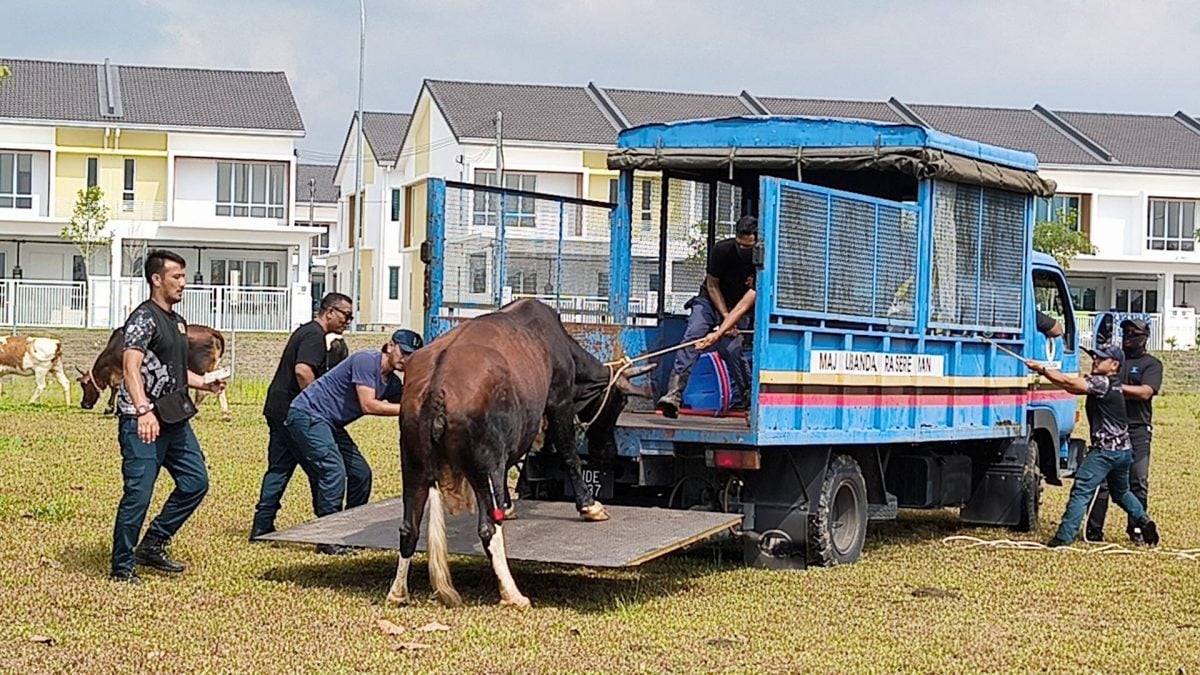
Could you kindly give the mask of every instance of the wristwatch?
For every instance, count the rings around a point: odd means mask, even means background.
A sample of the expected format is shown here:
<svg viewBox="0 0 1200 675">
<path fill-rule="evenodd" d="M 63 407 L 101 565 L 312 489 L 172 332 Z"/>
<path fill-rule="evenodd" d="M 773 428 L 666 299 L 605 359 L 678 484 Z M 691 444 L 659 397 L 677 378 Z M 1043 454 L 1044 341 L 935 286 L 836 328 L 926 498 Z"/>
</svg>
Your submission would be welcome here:
<svg viewBox="0 0 1200 675">
<path fill-rule="evenodd" d="M 137 406 L 135 410 L 136 415 L 139 417 L 152 411 L 154 407 L 154 403 L 150 403 L 145 405 Z"/>
</svg>

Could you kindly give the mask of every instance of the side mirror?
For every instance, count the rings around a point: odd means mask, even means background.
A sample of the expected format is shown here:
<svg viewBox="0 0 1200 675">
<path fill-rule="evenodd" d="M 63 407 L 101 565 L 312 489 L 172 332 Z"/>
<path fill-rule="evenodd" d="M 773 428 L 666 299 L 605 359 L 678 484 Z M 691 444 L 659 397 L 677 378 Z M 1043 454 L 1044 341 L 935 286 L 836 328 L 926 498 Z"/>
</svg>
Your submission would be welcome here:
<svg viewBox="0 0 1200 675">
<path fill-rule="evenodd" d="M 1092 348 L 1099 348 L 1107 345 L 1114 344 L 1119 345 L 1120 341 L 1120 337 L 1118 334 L 1116 316 L 1115 312 L 1105 312 L 1095 315 L 1094 320 L 1093 344 Z"/>
</svg>

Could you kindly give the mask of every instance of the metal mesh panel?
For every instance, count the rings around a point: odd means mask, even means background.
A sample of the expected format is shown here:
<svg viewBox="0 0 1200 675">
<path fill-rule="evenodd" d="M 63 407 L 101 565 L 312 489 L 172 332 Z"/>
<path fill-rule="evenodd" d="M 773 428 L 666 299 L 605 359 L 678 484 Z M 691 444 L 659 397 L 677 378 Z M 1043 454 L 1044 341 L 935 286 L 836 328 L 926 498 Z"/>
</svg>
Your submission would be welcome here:
<svg viewBox="0 0 1200 675">
<path fill-rule="evenodd" d="M 1026 250 L 1026 226 L 1025 219 L 1027 198 L 1023 195 L 994 189 L 984 189 L 983 218 L 985 226 L 983 231 L 980 306 L 981 321 L 990 326 L 1015 328 L 1020 327 L 1024 279 L 1023 273 Z"/>
<path fill-rule="evenodd" d="M 1025 220 L 1026 198 L 1015 193 L 939 181 L 934 188 L 934 271 L 932 320 L 939 323 L 993 327 L 1016 328 L 1020 326 L 1025 248 Z"/>
<path fill-rule="evenodd" d="M 684 305 L 697 294 L 704 281 L 706 272 L 710 184 L 671 179 L 670 184 L 671 198 L 668 237 L 668 280 L 665 313 L 686 314 Z M 726 183 L 717 183 L 717 209 L 714 242 L 734 236 L 735 223 L 740 216 L 741 189 Z"/>
<path fill-rule="evenodd" d="M 783 308 L 799 311 L 825 312 L 827 258 L 825 245 L 827 224 L 829 217 L 829 201 L 827 196 L 785 187 L 781 190 L 778 235 L 778 267 L 776 275 L 778 305 Z"/>
<path fill-rule="evenodd" d="M 895 205 L 785 185 L 781 187 L 777 277 L 778 305 L 781 309 L 894 321 L 912 321 L 914 317 L 917 229 L 917 210 Z"/>
</svg>

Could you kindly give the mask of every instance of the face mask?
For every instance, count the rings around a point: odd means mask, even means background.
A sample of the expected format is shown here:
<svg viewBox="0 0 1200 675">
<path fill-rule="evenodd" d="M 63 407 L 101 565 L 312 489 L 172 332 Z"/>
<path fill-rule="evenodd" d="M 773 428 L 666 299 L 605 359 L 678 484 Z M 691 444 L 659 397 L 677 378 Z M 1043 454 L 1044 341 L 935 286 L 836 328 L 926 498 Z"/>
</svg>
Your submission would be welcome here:
<svg viewBox="0 0 1200 675">
<path fill-rule="evenodd" d="M 1143 335 L 1132 335 L 1125 341 L 1125 345 L 1123 349 L 1125 353 L 1128 357 L 1135 358 L 1144 354 L 1146 350 L 1147 336 Z"/>
</svg>

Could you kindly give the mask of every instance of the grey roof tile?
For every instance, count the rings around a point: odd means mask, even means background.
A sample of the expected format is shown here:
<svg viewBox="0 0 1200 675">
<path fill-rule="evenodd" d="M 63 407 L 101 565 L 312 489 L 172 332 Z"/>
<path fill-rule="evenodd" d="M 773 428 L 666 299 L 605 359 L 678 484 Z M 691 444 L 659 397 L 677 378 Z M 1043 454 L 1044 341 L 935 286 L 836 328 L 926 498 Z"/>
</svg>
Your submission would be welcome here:
<svg viewBox="0 0 1200 675">
<path fill-rule="evenodd" d="M 1060 164 L 1102 164 L 1103 162 L 1076 143 L 1030 109 L 908 104 L 911 109 L 932 127 L 943 132 L 995 145 L 1034 152 L 1041 163 Z"/>
<path fill-rule="evenodd" d="M 117 118 L 102 117 L 97 82 L 97 64 L 73 63 L 0 58 L 0 63 L 10 68 L 12 76 L 0 90 L 0 118 L 77 122 L 108 122 L 120 124 L 303 132 L 303 122 L 285 74 L 280 72 L 218 70 L 117 65 L 123 114 Z"/>
<path fill-rule="evenodd" d="M 364 110 L 364 134 L 371 149 L 380 163 L 395 164 L 400 152 L 411 121 L 411 115 L 406 113 L 374 112 Z"/>
<path fill-rule="evenodd" d="M 444 115 L 456 138 L 490 138 L 494 136 L 494 121 L 497 110 L 503 112 L 503 134 L 506 139 L 570 143 L 611 145 L 615 143 L 616 130 L 582 87 L 464 82 L 426 80 L 425 84 Z"/>
<path fill-rule="evenodd" d="M 891 123 L 906 123 L 906 120 L 885 103 L 872 101 L 828 100 L 768 97 L 759 97 L 759 101 L 773 114 L 855 119 Z"/>
<path fill-rule="evenodd" d="M 315 179 L 313 201 L 317 203 L 337 203 L 340 198 L 340 191 L 334 183 L 334 177 L 337 169 L 336 165 L 297 164 L 297 171 L 295 195 L 298 203 L 306 203 L 309 199 L 309 179 Z"/>
<path fill-rule="evenodd" d="M 633 126 L 651 123 L 675 121 L 689 119 L 739 116 L 755 114 L 737 96 L 605 88 L 605 92 Z"/>
<path fill-rule="evenodd" d="M 1200 135 L 1186 127 L 1182 122 L 1170 116 L 1104 113 L 1055 112 L 1058 116 L 1100 144 L 1113 154 L 1116 161 L 1124 165 L 1155 168 L 1200 169 Z"/>
</svg>

